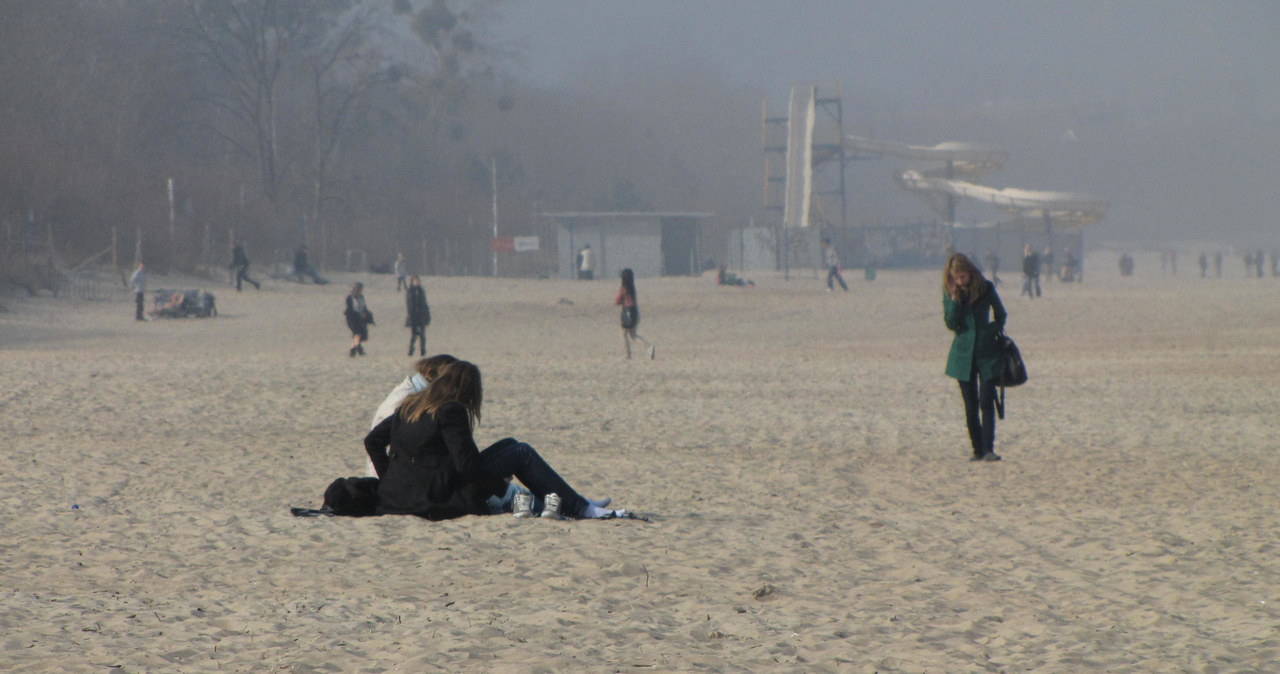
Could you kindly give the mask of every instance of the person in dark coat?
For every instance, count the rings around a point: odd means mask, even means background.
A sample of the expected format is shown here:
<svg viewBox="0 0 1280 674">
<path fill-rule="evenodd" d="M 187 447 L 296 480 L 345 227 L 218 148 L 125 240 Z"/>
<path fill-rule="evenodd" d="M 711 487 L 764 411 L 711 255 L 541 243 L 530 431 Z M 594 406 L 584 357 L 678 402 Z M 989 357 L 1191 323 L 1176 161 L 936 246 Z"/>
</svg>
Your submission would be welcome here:
<svg viewBox="0 0 1280 674">
<path fill-rule="evenodd" d="M 487 499 L 505 494 L 508 478 L 515 477 L 543 503 L 542 517 L 596 518 L 626 516 L 625 511 L 605 510 L 608 500 L 592 501 L 581 497 L 530 445 L 507 438 L 479 452 L 472 433 L 480 418 L 483 395 L 480 370 L 470 362 L 460 361 L 446 366 L 424 391 L 408 395 L 393 414 L 373 428 L 363 442 L 379 478 L 377 514 L 413 514 L 432 520 L 492 514 Z"/>
<path fill-rule="evenodd" d="M 309 262 L 309 258 L 306 245 L 302 244 L 294 251 L 293 266 L 293 276 L 300 283 L 304 283 L 304 276 L 310 276 L 314 283 L 318 285 L 328 284 L 328 280 L 321 277 L 317 271 Z"/>
<path fill-rule="evenodd" d="M 419 276 L 414 275 L 409 278 L 406 294 L 406 306 L 407 314 L 405 326 L 411 328 L 411 335 L 409 343 L 408 355 L 413 357 L 415 338 L 418 342 L 420 356 L 425 356 L 425 331 L 431 320 L 431 314 Z"/>
<path fill-rule="evenodd" d="M 993 283 L 985 279 L 973 263 L 964 254 L 955 254 L 948 259 L 942 275 L 944 324 L 954 333 L 945 373 L 958 380 L 965 407 L 965 415 L 973 453 L 972 460 L 999 461 L 1001 457 L 994 452 L 996 424 L 994 379 L 999 375 L 1001 364 L 997 335 L 1004 330 L 1007 314 Z"/>
<path fill-rule="evenodd" d="M 232 258 L 230 266 L 234 275 L 234 281 L 238 292 L 242 290 L 242 282 L 246 281 L 251 284 L 260 291 L 260 283 L 249 277 L 248 272 L 250 261 L 245 252 L 243 246 L 238 242 L 234 242 L 231 250 Z"/>
<path fill-rule="evenodd" d="M 1040 274 L 1041 263 L 1039 255 L 1035 252 L 1031 245 L 1027 244 L 1024 249 L 1023 268 L 1024 280 L 1021 294 L 1027 295 L 1029 297 L 1037 297 L 1041 296 Z"/>
<path fill-rule="evenodd" d="M 352 341 L 349 353 L 351 357 L 366 355 L 362 345 L 368 339 L 368 325 L 374 324 L 373 316 L 366 303 L 363 294 L 363 283 L 356 282 L 345 300 L 344 318 L 352 334 Z"/>
</svg>

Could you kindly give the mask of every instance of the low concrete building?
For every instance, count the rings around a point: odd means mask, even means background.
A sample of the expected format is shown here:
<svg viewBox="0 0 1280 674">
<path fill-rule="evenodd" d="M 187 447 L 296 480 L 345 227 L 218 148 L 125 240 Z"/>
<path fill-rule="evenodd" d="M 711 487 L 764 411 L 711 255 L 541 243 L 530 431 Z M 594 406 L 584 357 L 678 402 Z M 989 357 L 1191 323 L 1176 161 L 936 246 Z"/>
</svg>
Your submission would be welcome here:
<svg viewBox="0 0 1280 674">
<path fill-rule="evenodd" d="M 578 254 L 587 245 L 591 246 L 595 279 L 615 279 L 623 268 L 631 268 L 637 277 L 699 275 L 702 271 L 702 257 L 700 248 L 701 222 L 713 214 L 693 212 L 566 212 L 542 214 L 557 222 L 558 273 L 561 278 L 576 278 Z"/>
</svg>

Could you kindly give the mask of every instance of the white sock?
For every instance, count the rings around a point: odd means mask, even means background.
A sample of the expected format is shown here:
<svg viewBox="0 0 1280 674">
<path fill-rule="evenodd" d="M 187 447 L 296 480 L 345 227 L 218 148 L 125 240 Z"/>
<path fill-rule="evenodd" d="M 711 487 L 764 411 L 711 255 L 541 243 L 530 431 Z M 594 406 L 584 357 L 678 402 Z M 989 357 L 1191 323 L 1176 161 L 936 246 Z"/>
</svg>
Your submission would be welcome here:
<svg viewBox="0 0 1280 674">
<path fill-rule="evenodd" d="M 598 518 L 621 517 L 625 516 L 625 510 L 612 510 L 601 507 L 590 502 L 583 514 L 583 518 L 593 519 Z"/>
</svg>

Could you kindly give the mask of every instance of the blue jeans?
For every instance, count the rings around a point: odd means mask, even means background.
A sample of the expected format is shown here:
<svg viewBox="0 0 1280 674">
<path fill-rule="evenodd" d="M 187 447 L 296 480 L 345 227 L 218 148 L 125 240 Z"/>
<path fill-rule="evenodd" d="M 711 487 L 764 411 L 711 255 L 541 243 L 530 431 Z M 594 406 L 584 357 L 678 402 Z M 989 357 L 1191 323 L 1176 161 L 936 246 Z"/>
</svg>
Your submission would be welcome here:
<svg viewBox="0 0 1280 674">
<path fill-rule="evenodd" d="M 494 477 L 504 479 L 513 475 L 534 494 L 536 505 L 549 493 L 558 494 L 561 500 L 561 514 L 570 517 L 580 517 L 586 509 L 587 501 L 574 490 L 564 479 L 560 477 L 530 445 L 505 437 L 479 453 L 481 468 Z"/>
<path fill-rule="evenodd" d="M 993 452 L 996 428 L 995 400 L 996 392 L 995 384 L 981 377 L 975 364 L 968 381 L 958 381 L 964 402 L 966 420 L 974 456 L 981 457 Z"/>
<path fill-rule="evenodd" d="M 829 291 L 834 289 L 833 281 L 838 281 L 841 287 L 848 292 L 848 288 L 841 274 L 838 266 L 830 266 L 828 269 L 827 283 Z"/>
<path fill-rule="evenodd" d="M 1026 295 L 1029 297 L 1037 297 L 1041 295 L 1041 289 L 1038 275 L 1024 275 L 1024 280 L 1021 295 Z"/>
</svg>

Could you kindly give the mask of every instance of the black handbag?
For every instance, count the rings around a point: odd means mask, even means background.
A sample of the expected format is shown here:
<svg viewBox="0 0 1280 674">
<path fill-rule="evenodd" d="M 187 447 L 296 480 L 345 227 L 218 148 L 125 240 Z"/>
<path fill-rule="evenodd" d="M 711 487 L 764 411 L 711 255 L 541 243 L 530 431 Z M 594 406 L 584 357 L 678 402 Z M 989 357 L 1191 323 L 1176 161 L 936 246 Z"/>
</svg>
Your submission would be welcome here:
<svg viewBox="0 0 1280 674">
<path fill-rule="evenodd" d="M 994 383 L 1000 388 L 999 396 L 996 401 L 996 406 L 999 419 L 1004 419 L 1005 413 L 1005 388 L 1019 386 L 1027 382 L 1028 378 L 1027 370 L 1019 349 L 1012 339 L 1002 331 L 996 337 L 998 349 L 1000 354 L 1000 371 Z"/>
</svg>

